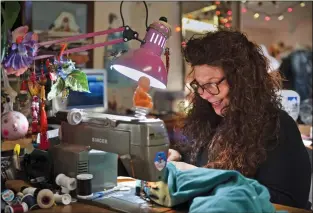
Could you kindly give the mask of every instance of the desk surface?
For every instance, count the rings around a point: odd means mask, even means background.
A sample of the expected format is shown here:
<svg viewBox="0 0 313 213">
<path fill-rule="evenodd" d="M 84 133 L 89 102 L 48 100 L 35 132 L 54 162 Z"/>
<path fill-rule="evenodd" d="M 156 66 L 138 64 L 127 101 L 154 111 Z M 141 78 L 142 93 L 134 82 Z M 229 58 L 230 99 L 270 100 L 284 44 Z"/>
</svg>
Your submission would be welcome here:
<svg viewBox="0 0 313 213">
<path fill-rule="evenodd" d="M 66 206 L 60 205 L 55 206 L 50 209 L 41 209 L 32 211 L 30 212 L 39 213 L 51 213 L 55 212 L 56 213 L 87 213 L 85 212 L 92 213 L 103 213 L 114 212 L 111 210 L 91 205 L 84 204 L 79 202 L 77 203 L 73 203 L 69 205 Z M 14 189 L 16 191 L 20 191 L 20 187 L 23 186 L 28 186 L 28 184 L 23 181 L 19 180 L 8 180 L 10 181 L 6 181 L 5 186 L 8 188 Z M 290 207 L 276 204 L 272 204 L 275 206 L 276 210 L 285 210 L 289 212 L 290 213 L 311 213 L 311 211 L 300 209 Z M 162 212 L 171 213 L 176 213 L 178 212 L 169 208 L 162 208 Z M 131 180 L 132 179 L 126 178 L 124 179 L 119 179 L 118 182 L 127 182 Z"/>
<path fill-rule="evenodd" d="M 80 203 L 73 203 L 73 204 L 66 206 L 56 206 L 51 209 L 41 209 L 33 211 L 31 212 L 38 213 L 84 213 L 88 212 L 89 213 L 108 213 L 113 211 L 103 208 L 98 207 L 84 204 Z M 311 211 L 284 206 L 282 205 L 274 204 L 276 210 L 285 210 L 289 212 L 290 213 L 310 213 Z M 167 209 L 169 210 L 164 212 L 168 213 L 175 213 L 176 211 L 169 209 Z"/>
</svg>

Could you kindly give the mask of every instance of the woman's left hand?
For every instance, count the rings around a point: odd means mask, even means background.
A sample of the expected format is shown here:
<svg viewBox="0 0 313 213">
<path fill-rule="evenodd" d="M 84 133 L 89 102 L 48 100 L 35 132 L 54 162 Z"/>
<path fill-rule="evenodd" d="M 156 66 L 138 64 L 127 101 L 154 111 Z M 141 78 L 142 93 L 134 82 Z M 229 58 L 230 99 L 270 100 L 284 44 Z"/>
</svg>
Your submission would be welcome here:
<svg viewBox="0 0 313 213">
<path fill-rule="evenodd" d="M 149 194 L 150 199 L 156 203 L 160 205 L 168 207 L 172 207 L 175 206 L 175 202 L 174 204 L 173 202 L 170 195 L 168 185 L 162 181 L 158 181 L 160 182 L 149 182 L 148 185 L 150 187 Z M 181 162 L 172 161 L 168 163 L 172 163 L 178 170 L 183 171 L 189 170 L 192 169 L 197 168 L 196 166 L 182 162 Z"/>
</svg>

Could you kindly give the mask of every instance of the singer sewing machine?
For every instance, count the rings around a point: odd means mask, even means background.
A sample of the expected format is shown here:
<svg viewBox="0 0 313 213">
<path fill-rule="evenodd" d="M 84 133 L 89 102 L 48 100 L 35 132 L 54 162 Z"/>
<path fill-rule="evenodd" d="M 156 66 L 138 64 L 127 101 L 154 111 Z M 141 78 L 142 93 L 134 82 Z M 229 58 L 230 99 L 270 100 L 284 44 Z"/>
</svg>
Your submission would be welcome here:
<svg viewBox="0 0 313 213">
<path fill-rule="evenodd" d="M 73 110 L 68 113 L 67 118 L 68 122 L 63 122 L 60 129 L 60 134 L 61 144 L 54 147 L 53 150 L 54 156 L 55 174 L 63 173 L 71 177 L 76 177 L 77 174 L 90 172 L 88 167 L 94 166 L 87 163 L 87 153 L 92 149 L 110 153 L 114 153 L 118 155 L 129 176 L 138 179 L 148 181 L 160 181 L 164 173 L 169 145 L 167 131 L 162 120 L 156 119 L 139 119 L 135 117 L 120 116 L 98 113 L 87 113 L 80 110 Z M 107 168 L 98 168 L 105 170 Z"/>
</svg>

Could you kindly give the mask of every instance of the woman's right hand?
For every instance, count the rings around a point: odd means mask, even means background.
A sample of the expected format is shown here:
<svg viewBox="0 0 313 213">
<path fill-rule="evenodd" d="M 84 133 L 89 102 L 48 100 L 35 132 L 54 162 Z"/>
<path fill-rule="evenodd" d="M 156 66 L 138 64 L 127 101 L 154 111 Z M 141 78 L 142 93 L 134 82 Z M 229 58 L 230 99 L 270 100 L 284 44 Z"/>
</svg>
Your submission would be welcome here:
<svg viewBox="0 0 313 213">
<path fill-rule="evenodd" d="M 182 157 L 181 156 L 179 152 L 173 149 L 169 149 L 168 154 L 167 161 L 180 161 Z"/>
</svg>

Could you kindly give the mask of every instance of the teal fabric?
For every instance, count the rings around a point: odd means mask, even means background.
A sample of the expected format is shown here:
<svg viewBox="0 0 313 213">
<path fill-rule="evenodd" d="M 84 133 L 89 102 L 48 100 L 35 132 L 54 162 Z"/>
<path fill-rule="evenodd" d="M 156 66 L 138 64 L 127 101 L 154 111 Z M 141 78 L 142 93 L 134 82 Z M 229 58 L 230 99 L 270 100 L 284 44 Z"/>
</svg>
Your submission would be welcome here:
<svg viewBox="0 0 313 213">
<path fill-rule="evenodd" d="M 270 201 L 270 195 L 267 189 L 256 181 L 251 179 L 246 178 L 238 172 L 229 170 L 222 170 L 202 168 L 198 168 L 182 171 L 176 168 L 174 164 L 168 163 L 165 179 L 157 184 L 158 188 L 159 189 L 150 191 L 152 199 L 161 205 L 164 204 L 169 207 L 172 207 L 186 202 L 191 201 L 189 212 L 212 212 L 216 213 L 235 212 L 247 212 L 268 213 L 275 212 L 275 208 Z"/>
</svg>

